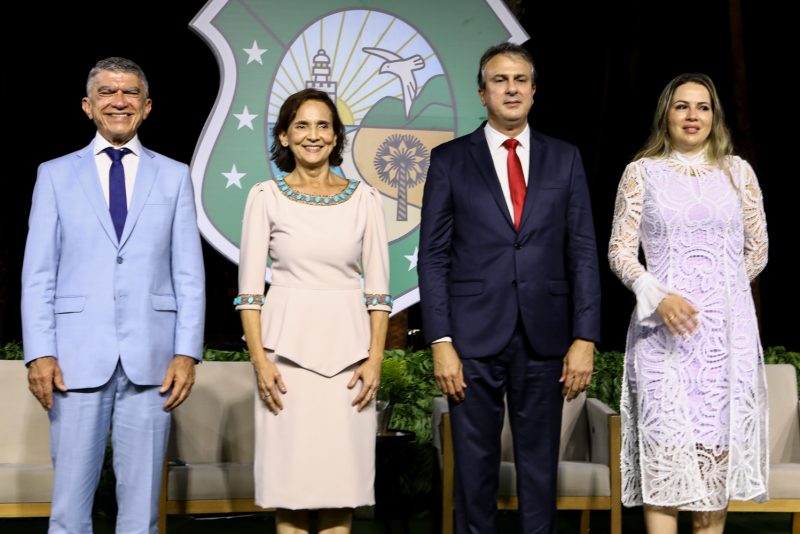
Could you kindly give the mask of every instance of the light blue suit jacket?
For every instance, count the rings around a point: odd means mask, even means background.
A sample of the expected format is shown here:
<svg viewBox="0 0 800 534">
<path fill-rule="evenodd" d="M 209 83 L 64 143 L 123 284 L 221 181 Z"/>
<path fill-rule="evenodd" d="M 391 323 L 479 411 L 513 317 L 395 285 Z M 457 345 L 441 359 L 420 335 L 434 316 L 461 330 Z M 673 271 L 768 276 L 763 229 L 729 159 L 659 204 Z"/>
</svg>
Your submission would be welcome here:
<svg viewBox="0 0 800 534">
<path fill-rule="evenodd" d="M 99 387 L 108 381 L 120 360 L 129 379 L 138 385 L 160 385 L 175 353 L 201 360 L 205 309 L 204 270 L 191 181 L 188 166 L 143 148 L 122 238 L 118 241 L 100 183 L 93 153 L 94 141 L 86 148 L 40 165 L 32 203 L 22 276 L 22 305 L 23 343 L 26 363 L 43 356 L 56 356 L 68 389 Z"/>
</svg>

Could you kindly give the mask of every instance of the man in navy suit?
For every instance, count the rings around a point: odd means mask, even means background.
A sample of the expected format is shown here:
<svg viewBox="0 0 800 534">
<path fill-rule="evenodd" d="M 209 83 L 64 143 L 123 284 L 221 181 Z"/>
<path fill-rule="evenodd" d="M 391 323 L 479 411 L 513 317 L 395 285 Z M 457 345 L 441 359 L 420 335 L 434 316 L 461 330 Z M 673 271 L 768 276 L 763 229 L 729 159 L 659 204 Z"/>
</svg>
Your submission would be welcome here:
<svg viewBox="0 0 800 534">
<path fill-rule="evenodd" d="M 533 62 L 529 52 L 519 45 L 506 43 L 489 48 L 481 58 L 478 76 L 478 92 L 489 119 L 474 132 L 434 148 L 424 192 L 419 259 L 422 316 L 425 336 L 432 345 L 435 377 L 440 390 L 449 397 L 456 467 L 456 529 L 458 533 L 487 534 L 495 531 L 501 429 L 507 400 L 513 438 L 522 531 L 526 533 L 555 533 L 557 465 L 563 396 L 571 400 L 588 386 L 592 374 L 594 345 L 600 332 L 600 294 L 597 256 L 589 194 L 578 148 L 529 129 L 527 118 L 536 88 Z"/>
<path fill-rule="evenodd" d="M 187 397 L 194 381 L 195 365 L 202 357 L 204 314 L 204 267 L 188 166 L 142 147 L 136 132 L 151 110 L 147 79 L 138 64 L 123 58 L 109 58 L 98 62 L 89 74 L 82 109 L 97 127 L 97 134 L 85 148 L 40 165 L 31 208 L 22 279 L 23 339 L 30 389 L 49 414 L 54 475 L 50 534 L 83 534 L 92 532 L 91 509 L 101 470 L 107 437 L 111 429 L 119 509 L 116 526 L 117 534 L 156 533 L 162 469 L 172 410 Z"/>
</svg>

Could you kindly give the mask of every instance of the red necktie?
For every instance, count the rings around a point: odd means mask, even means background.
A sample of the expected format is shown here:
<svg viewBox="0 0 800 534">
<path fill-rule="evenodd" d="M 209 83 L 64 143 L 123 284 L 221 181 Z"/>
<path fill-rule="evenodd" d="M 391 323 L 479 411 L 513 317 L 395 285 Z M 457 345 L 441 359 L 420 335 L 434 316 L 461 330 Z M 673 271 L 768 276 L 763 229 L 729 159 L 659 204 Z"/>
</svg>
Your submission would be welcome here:
<svg viewBox="0 0 800 534">
<path fill-rule="evenodd" d="M 515 230 L 519 230 L 522 215 L 526 192 L 526 186 L 522 166 L 519 158 L 516 152 L 516 147 L 520 144 L 516 139 L 510 138 L 503 142 L 503 145 L 508 151 L 507 167 L 510 192 L 514 213 L 514 224 Z"/>
</svg>

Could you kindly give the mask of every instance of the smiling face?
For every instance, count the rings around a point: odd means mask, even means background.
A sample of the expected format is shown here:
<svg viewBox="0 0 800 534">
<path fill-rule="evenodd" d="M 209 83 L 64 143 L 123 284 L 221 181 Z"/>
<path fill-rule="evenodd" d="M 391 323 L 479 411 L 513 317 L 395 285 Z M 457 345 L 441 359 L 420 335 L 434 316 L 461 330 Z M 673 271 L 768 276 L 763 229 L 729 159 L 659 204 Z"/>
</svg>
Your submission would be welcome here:
<svg viewBox="0 0 800 534">
<path fill-rule="evenodd" d="M 329 164 L 329 158 L 336 144 L 336 134 L 334 130 L 332 114 L 328 106 L 318 100 L 306 100 L 298 109 L 286 132 L 279 133 L 279 140 L 284 147 L 288 147 L 294 156 L 296 164 L 300 168 L 313 169 Z"/>
<path fill-rule="evenodd" d="M 144 84 L 136 74 L 131 72 L 101 71 L 92 79 L 90 94 L 82 99 L 82 107 L 87 116 L 94 121 L 99 133 L 107 140 L 115 146 L 121 146 L 134 137 L 140 125 L 151 111 L 152 101 L 146 96 Z"/>
<path fill-rule="evenodd" d="M 670 142 L 676 151 L 689 155 L 697 154 L 704 148 L 710 134 L 713 120 L 713 113 L 711 97 L 707 88 L 701 84 L 690 82 L 676 87 L 667 117 Z"/>
<path fill-rule="evenodd" d="M 488 61 L 483 70 L 484 88 L 479 89 L 479 94 L 483 105 L 487 108 L 489 124 L 495 129 L 512 137 L 524 130 L 527 120 L 528 113 L 533 105 L 533 98 L 535 91 L 532 75 L 532 65 L 522 57 L 510 54 L 498 54 Z"/>
</svg>

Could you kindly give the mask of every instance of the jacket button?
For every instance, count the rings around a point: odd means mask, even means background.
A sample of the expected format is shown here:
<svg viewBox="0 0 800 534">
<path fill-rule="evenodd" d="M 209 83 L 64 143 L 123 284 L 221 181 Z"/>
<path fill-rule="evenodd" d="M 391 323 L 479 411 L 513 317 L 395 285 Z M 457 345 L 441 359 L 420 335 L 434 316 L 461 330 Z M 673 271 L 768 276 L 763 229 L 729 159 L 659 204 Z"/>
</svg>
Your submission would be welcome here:
<svg viewBox="0 0 800 534">
<path fill-rule="evenodd" d="M 517 281 L 515 280 L 513 280 L 511 284 L 513 287 L 517 287 Z"/>
<path fill-rule="evenodd" d="M 121 256 L 119 256 L 116 258 L 116 262 L 119 264 L 122 264 L 124 260 L 123 259 Z"/>
<path fill-rule="evenodd" d="M 514 243 L 514 245 L 513 245 L 516 250 L 518 250 L 522 248 L 522 245 L 519 243 Z"/>
</svg>

